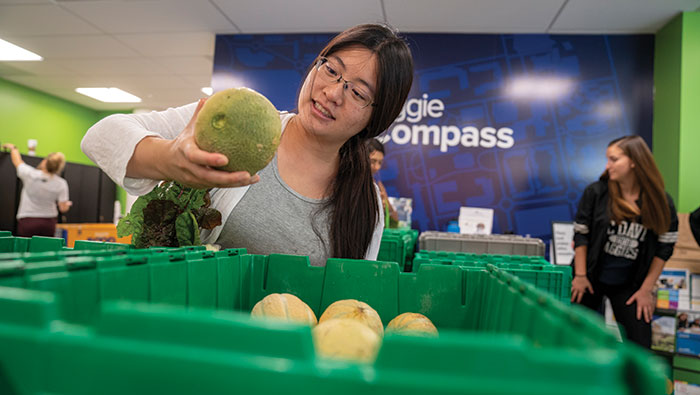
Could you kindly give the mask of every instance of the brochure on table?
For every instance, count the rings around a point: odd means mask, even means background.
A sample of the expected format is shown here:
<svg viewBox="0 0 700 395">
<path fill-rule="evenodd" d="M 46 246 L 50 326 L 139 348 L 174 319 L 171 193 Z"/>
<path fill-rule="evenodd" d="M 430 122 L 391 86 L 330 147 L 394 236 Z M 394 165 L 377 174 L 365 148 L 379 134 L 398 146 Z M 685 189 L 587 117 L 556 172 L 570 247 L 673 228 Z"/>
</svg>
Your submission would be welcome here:
<svg viewBox="0 0 700 395">
<path fill-rule="evenodd" d="M 461 234 L 491 234 L 493 225 L 493 218 L 494 210 L 489 208 L 461 207 L 458 220 Z"/>
<path fill-rule="evenodd" d="M 573 260 L 574 256 L 573 240 L 574 234 L 574 223 L 570 222 L 552 221 L 552 240 L 550 254 L 553 264 L 564 265 L 570 265 Z"/>
<path fill-rule="evenodd" d="M 676 310 L 690 310 L 690 272 L 686 269 L 664 269 L 659 277 L 657 281 L 657 308 Z"/>
</svg>

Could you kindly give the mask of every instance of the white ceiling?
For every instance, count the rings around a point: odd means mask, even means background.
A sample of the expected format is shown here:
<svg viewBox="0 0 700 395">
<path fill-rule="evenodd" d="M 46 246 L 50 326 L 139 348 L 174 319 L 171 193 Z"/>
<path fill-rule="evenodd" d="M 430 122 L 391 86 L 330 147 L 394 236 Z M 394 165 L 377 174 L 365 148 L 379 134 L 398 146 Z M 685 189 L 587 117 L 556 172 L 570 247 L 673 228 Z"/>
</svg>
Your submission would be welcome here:
<svg viewBox="0 0 700 395">
<path fill-rule="evenodd" d="M 97 110 L 112 110 L 137 108 L 162 109 L 191 102 L 203 96 L 200 88 L 210 85 L 215 34 L 265 33 L 337 32 L 358 23 L 384 21 L 405 32 L 496 33 L 584 33 L 593 34 L 654 33 L 679 12 L 700 10 L 700 0 L 343 0 L 286 0 L 0 0 L 0 37 L 41 55 L 45 60 L 41 62 L 0 62 L 0 77 Z M 74 92 L 76 87 L 116 86 L 143 98 L 139 105 L 102 103 Z"/>
</svg>

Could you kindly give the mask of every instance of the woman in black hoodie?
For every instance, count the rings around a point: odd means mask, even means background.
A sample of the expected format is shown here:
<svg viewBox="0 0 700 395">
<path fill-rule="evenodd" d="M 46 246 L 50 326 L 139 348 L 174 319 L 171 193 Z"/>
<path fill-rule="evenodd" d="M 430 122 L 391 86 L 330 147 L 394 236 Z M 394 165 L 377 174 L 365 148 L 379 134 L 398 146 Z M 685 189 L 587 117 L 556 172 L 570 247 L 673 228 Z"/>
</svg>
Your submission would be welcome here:
<svg viewBox="0 0 700 395">
<path fill-rule="evenodd" d="M 671 257 L 677 237 L 678 221 L 672 198 L 665 192 L 663 179 L 656 165 L 650 150 L 642 138 L 638 136 L 627 136 L 612 141 L 606 150 L 607 166 L 600 179 L 587 187 L 580 201 L 574 224 L 575 236 L 574 277 L 572 281 L 572 300 L 599 312 L 604 295 L 609 298 L 617 321 L 623 326 L 628 339 L 649 349 L 651 341 L 651 320 L 655 307 L 654 287 L 666 261 Z"/>
</svg>

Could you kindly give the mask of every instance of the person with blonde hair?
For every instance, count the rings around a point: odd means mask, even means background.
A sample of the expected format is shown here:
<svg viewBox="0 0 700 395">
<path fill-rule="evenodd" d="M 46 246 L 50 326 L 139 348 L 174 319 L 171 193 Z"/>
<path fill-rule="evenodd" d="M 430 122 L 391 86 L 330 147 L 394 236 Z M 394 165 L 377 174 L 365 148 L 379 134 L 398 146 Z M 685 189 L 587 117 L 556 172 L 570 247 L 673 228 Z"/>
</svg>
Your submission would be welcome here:
<svg viewBox="0 0 700 395">
<path fill-rule="evenodd" d="M 599 312 L 604 295 L 610 300 L 616 320 L 623 326 L 628 339 L 649 349 L 651 342 L 651 319 L 655 309 L 654 286 L 667 260 L 671 257 L 678 234 L 678 220 L 672 198 L 665 192 L 663 179 L 655 163 L 651 151 L 640 136 L 626 136 L 610 142 L 606 151 L 607 163 L 606 168 L 600 179 L 586 188 L 580 201 L 574 224 L 574 243 L 575 247 L 574 270 L 571 291 L 571 300 Z"/>
<path fill-rule="evenodd" d="M 16 218 L 18 219 L 17 235 L 25 237 L 38 236 L 54 237 L 58 213 L 66 213 L 73 203 L 69 200 L 69 191 L 67 182 L 59 175 L 65 166 L 65 155 L 60 152 L 50 153 L 35 169 L 23 161 L 19 152 L 14 144 L 6 143 L 2 148 L 10 151 L 12 163 L 16 168 L 18 178 L 23 181 L 23 186 Z"/>
</svg>

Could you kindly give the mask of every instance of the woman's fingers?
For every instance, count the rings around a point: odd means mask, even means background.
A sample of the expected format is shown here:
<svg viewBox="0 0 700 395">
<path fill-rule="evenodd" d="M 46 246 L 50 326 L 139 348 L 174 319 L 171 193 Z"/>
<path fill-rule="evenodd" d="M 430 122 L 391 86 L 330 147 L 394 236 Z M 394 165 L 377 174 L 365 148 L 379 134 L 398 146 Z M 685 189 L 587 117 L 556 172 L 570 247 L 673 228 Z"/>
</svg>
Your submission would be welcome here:
<svg viewBox="0 0 700 395">
<path fill-rule="evenodd" d="M 228 164 L 228 159 L 225 155 L 218 153 L 212 153 L 199 149 L 193 141 L 183 147 L 183 149 L 185 158 L 190 162 L 197 165 L 215 167 L 220 167 Z"/>
<path fill-rule="evenodd" d="M 645 317 L 645 321 L 648 323 L 650 323 L 651 319 L 652 312 L 651 314 L 650 309 L 651 308 L 646 307 L 644 312 Z"/>
<path fill-rule="evenodd" d="M 197 118 L 199 112 L 203 106 L 206 101 L 206 98 L 201 98 L 203 99 L 200 99 L 191 119 L 186 127 L 186 129 L 193 128 Z"/>
<path fill-rule="evenodd" d="M 181 181 L 186 185 L 198 188 L 202 188 L 219 187 L 223 188 L 228 187 L 240 187 L 250 185 L 259 181 L 259 176 L 255 175 L 251 177 L 248 173 L 244 171 L 231 173 L 225 171 L 215 170 L 210 168 L 198 166 L 192 169 L 192 172 L 184 176 Z"/>
<path fill-rule="evenodd" d="M 579 290 L 575 289 L 573 290 L 572 291 L 572 301 L 576 302 L 574 303 L 579 303 L 582 297 L 582 293 Z"/>
</svg>

